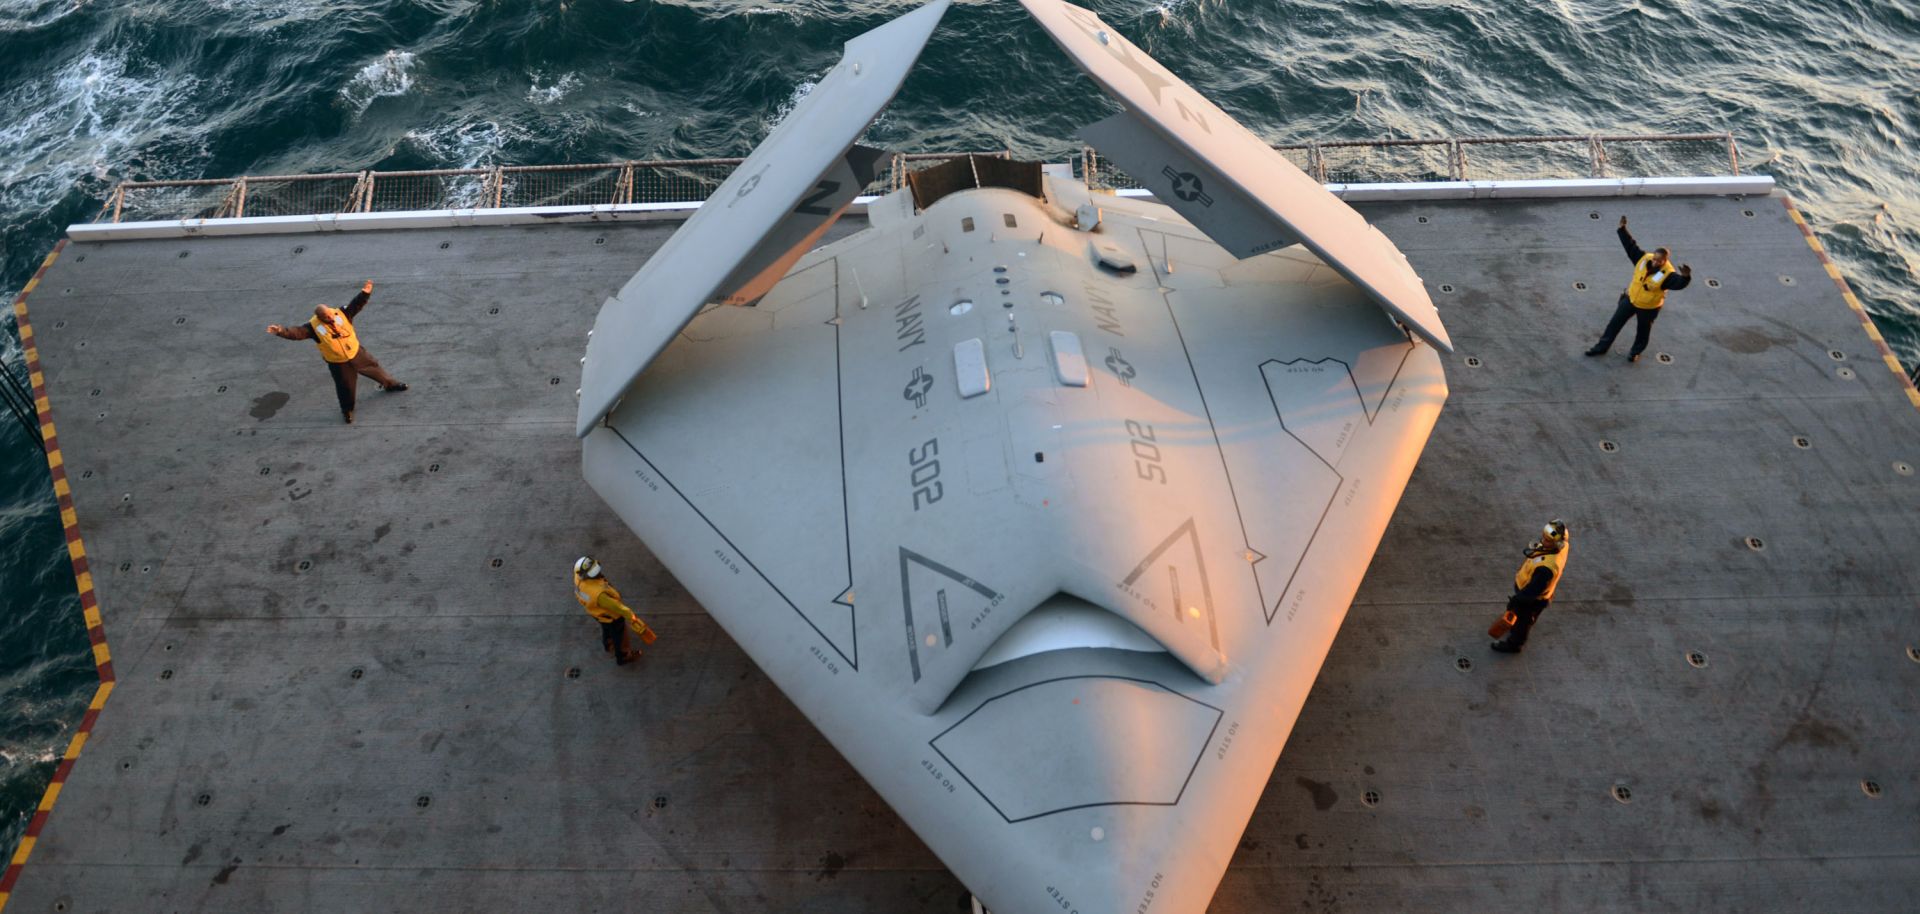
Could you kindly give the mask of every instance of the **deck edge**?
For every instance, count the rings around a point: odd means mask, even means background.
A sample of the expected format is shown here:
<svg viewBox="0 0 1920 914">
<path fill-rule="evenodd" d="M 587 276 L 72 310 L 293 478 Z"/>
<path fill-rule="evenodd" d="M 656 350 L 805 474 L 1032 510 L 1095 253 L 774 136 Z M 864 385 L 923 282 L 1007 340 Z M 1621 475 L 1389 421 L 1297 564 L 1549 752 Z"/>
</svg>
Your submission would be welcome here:
<svg viewBox="0 0 1920 914">
<path fill-rule="evenodd" d="M 1844 278 L 1839 268 L 1832 260 L 1790 195 L 1783 194 L 1781 198 L 1790 218 L 1822 265 L 1825 271 L 1840 292 L 1844 301 L 1855 314 L 1867 335 L 1876 347 L 1885 365 L 1895 374 L 1909 402 L 1916 410 L 1920 410 L 1920 389 L 1916 389 L 1913 379 L 1899 361 L 1897 355 L 1893 352 L 1862 303 Z"/>
<path fill-rule="evenodd" d="M 44 376 L 26 302 L 68 243 L 61 239 L 12 303 L 38 418 L 43 445 L 93 657 L 99 677 L 98 686 L 33 815 L 0 880 L 0 911 L 4 909 L 40 834 L 114 686 L 115 678 L 110 654 L 61 451 L 55 429 Z"/>
</svg>

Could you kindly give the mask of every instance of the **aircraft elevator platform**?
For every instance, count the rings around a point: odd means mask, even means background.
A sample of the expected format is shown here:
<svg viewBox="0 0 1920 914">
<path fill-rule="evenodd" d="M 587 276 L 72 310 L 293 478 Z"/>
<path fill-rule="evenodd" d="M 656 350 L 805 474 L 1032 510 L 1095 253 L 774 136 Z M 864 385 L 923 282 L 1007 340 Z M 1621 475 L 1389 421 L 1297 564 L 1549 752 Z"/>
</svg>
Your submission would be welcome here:
<svg viewBox="0 0 1920 914">
<path fill-rule="evenodd" d="M 14 912 L 403 911 L 919 912 L 965 910 L 969 893 L 651 556 L 581 478 L 573 392 L 594 313 L 676 227 L 657 223 L 546 225 L 67 243 L 26 302 L 114 685 L 8 899 Z M 1920 900 L 1920 404 L 1780 197 L 1358 203 L 1424 276 L 1458 349 L 1445 363 L 1451 396 L 1211 908 L 1215 911 L 1915 911 Z M 1630 272 L 1613 229 L 1623 213 L 1643 245 L 1670 245 L 1696 281 L 1671 296 L 1645 359 L 1586 358 Z M 410 391 L 361 386 L 357 424 L 342 425 L 325 369 L 311 348 L 263 332 L 349 298 L 369 276 L 379 286 L 357 325 L 367 347 Z M 1522 548 L 1552 516 L 1573 529 L 1568 573 L 1524 656 L 1492 654 L 1484 631 L 1503 606 Z M 636 666 L 615 667 L 571 595 L 568 567 L 591 552 L 661 636 Z"/>
</svg>

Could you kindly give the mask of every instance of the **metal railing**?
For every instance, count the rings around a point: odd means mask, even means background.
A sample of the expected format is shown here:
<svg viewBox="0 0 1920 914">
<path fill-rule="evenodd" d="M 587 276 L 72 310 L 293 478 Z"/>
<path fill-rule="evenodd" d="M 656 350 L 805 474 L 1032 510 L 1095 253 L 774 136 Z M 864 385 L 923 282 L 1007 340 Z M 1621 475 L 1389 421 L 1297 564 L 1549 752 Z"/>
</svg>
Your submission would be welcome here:
<svg viewBox="0 0 1920 914">
<path fill-rule="evenodd" d="M 1322 183 L 1391 183 L 1445 181 L 1677 176 L 1740 175 L 1738 142 L 1730 132 L 1693 134 L 1527 136 L 1357 140 L 1278 145 L 1274 148 Z M 1135 181 L 1089 148 L 1076 163 L 1076 172 L 1097 189 L 1137 188 Z"/>
<path fill-rule="evenodd" d="M 408 171 L 251 176 L 233 178 L 120 182 L 109 195 L 95 221 L 112 222 L 462 209 L 696 202 L 706 199 L 744 159 L 709 158 Z M 1485 137 L 1335 141 L 1274 147 L 1322 183 L 1355 183 L 1571 177 L 1740 174 L 1738 145 L 1730 133 L 1703 134 Z M 1072 156 L 1076 175 L 1103 191 L 1139 186 L 1090 147 Z M 909 172 L 967 153 L 897 154 L 865 192 L 884 193 L 904 187 Z M 974 155 L 1012 156 L 1009 150 Z"/>
<path fill-rule="evenodd" d="M 113 189 L 95 221 L 109 222 L 464 209 L 699 202 L 707 198 L 744 159 L 738 157 L 561 165 L 499 166 L 485 168 L 291 175 L 244 176 L 236 178 L 121 182 Z M 865 191 L 882 194 L 905 186 L 907 172 L 965 153 L 895 154 L 884 172 Z M 1006 156 L 1008 151 L 975 154 Z"/>
</svg>

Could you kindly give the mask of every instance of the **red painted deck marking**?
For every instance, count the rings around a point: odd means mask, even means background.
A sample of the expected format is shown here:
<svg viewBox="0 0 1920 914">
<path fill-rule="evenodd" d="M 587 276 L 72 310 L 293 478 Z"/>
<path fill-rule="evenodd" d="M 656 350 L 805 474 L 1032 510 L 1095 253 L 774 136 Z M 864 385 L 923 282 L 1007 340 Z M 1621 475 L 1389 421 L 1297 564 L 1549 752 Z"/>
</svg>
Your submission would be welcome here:
<svg viewBox="0 0 1920 914">
<path fill-rule="evenodd" d="M 65 465 L 55 430 L 37 346 L 27 307 L 27 298 L 60 255 L 67 243 L 63 238 L 54 248 L 12 304 L 36 403 L 49 471 L 55 492 L 76 585 L 100 682 L 88 709 L 67 748 L 21 840 L 0 879 L 0 909 L 4 909 L 17 880 L 37 841 L 54 805 L 114 685 L 111 658 L 76 517 Z"/>
<path fill-rule="evenodd" d="M 1880 355 L 1883 362 L 1899 379 L 1911 404 L 1920 411 L 1920 393 L 1877 327 L 1818 239 L 1790 196 L 1783 196 L 1782 200 L 1792 220 L 1803 235 L 1848 305 L 1855 313 Z"/>
</svg>

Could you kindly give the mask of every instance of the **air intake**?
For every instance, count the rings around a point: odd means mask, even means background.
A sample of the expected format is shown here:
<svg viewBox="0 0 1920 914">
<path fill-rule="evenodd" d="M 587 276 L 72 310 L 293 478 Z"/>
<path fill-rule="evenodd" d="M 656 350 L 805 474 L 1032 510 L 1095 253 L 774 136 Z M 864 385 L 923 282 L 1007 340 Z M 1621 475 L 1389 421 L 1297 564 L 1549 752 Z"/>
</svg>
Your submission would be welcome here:
<svg viewBox="0 0 1920 914">
<path fill-rule="evenodd" d="M 1038 162 L 1024 162 L 1001 157 L 964 154 L 937 165 L 910 173 L 908 179 L 917 209 L 924 210 L 950 194 L 975 188 L 992 187 L 1011 189 L 1039 199 L 1044 199 L 1041 187 L 1042 165 Z"/>
</svg>

